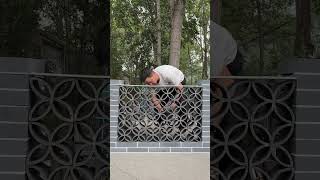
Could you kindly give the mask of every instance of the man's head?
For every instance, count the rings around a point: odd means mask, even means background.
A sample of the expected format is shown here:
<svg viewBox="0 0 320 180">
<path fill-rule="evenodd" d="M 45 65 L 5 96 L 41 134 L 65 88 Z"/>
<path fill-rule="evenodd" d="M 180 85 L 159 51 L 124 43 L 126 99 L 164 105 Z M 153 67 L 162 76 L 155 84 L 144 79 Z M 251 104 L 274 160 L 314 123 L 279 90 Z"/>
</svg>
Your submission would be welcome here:
<svg viewBox="0 0 320 180">
<path fill-rule="evenodd" d="M 141 81 L 145 83 L 146 84 L 151 85 L 155 85 L 159 84 L 160 79 L 159 75 L 155 72 L 153 71 L 153 67 L 149 68 L 145 68 L 142 73 L 141 77 Z"/>
</svg>

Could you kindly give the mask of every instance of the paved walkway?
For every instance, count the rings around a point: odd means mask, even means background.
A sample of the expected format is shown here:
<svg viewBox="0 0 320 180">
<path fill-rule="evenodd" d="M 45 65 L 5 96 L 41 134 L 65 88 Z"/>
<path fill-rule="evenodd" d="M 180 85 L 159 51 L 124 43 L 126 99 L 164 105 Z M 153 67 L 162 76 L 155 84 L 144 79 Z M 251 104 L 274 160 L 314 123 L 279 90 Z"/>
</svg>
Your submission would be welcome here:
<svg viewBox="0 0 320 180">
<path fill-rule="evenodd" d="M 209 153 L 111 153 L 111 180 L 178 180 L 209 180 L 210 172 L 210 157 Z"/>
</svg>

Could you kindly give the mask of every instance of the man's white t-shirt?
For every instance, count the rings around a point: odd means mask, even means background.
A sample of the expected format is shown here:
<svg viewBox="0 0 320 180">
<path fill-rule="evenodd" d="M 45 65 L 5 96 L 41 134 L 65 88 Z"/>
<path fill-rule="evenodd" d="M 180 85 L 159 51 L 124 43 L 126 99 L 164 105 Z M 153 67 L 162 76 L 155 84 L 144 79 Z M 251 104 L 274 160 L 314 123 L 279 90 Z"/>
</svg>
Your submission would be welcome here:
<svg viewBox="0 0 320 180">
<path fill-rule="evenodd" d="M 173 66 L 169 65 L 162 65 L 157 67 L 154 70 L 152 70 L 158 74 L 160 78 L 159 85 L 179 85 L 184 79 L 184 74 L 177 68 Z"/>
<path fill-rule="evenodd" d="M 211 21 L 210 27 L 211 26 L 210 36 L 211 44 L 211 61 L 210 65 L 211 73 L 211 77 L 215 76 L 219 76 L 222 71 L 223 67 L 229 64 L 235 59 L 237 52 L 237 44 L 236 42 L 230 33 L 223 27 L 219 25 L 212 21 Z"/>
</svg>

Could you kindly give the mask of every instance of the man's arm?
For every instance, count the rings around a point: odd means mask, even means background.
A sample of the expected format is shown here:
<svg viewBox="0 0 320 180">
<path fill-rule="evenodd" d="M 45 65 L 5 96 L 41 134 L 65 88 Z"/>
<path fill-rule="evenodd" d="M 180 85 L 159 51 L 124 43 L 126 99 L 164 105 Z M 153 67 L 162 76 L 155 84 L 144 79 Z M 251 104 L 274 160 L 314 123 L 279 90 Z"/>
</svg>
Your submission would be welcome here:
<svg viewBox="0 0 320 180">
<path fill-rule="evenodd" d="M 156 97 L 156 93 L 154 93 L 156 92 L 152 93 L 152 97 L 151 100 L 154 105 L 158 110 L 160 112 L 164 111 L 163 110 L 163 106 L 162 108 L 160 100 Z"/>
<path fill-rule="evenodd" d="M 215 79 L 214 81 L 225 89 L 228 89 L 234 82 L 234 80 L 229 78 L 217 78 L 219 79 Z M 213 110 L 213 114 L 215 114 L 219 112 L 221 110 L 223 103 L 219 102 L 217 103 L 215 103 L 212 108 Z M 229 70 L 226 66 L 224 66 L 222 71 L 219 76 L 232 76 L 232 75 Z M 222 120 L 223 119 L 218 119 L 216 118 L 213 123 L 214 125 L 219 126 Z M 214 93 L 218 96 L 222 96 L 222 91 L 218 89 L 216 89 Z"/>
<path fill-rule="evenodd" d="M 226 88 L 230 87 L 234 82 L 234 80 L 230 78 L 219 78 L 215 80 L 216 82 L 217 83 L 223 87 Z M 219 76 L 232 76 L 231 72 L 229 70 L 225 65 L 222 70 L 222 71 Z"/>
<path fill-rule="evenodd" d="M 176 88 L 178 92 L 178 96 L 177 99 L 175 99 L 173 100 L 171 105 L 170 105 L 172 109 L 175 109 L 177 105 L 176 103 L 179 102 L 180 98 L 181 99 L 183 92 L 183 86 L 180 82 L 179 84 Z"/>
</svg>

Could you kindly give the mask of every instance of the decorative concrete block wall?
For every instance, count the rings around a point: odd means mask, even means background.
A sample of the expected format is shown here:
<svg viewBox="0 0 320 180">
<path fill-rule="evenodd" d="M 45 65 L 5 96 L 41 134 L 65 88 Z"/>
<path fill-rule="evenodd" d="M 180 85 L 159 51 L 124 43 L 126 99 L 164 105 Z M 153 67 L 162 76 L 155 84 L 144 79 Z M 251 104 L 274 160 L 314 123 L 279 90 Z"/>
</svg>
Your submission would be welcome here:
<svg viewBox="0 0 320 180">
<path fill-rule="evenodd" d="M 295 152 L 292 154 L 295 160 L 295 180 L 320 180 L 320 130 L 320 121 L 319 117 L 320 113 L 320 59 L 309 59 L 299 58 L 297 59 L 289 59 L 288 61 L 284 61 L 279 67 L 279 73 L 290 75 L 293 77 L 297 78 L 296 103 L 295 107 L 296 115 L 296 120 L 295 124 L 296 128 L 295 137 Z"/>
<path fill-rule="evenodd" d="M 203 95 L 202 102 L 203 100 L 202 109 L 202 141 L 198 142 L 118 142 L 117 132 L 118 128 L 118 118 L 119 114 L 118 110 L 119 102 L 119 87 L 124 84 L 124 80 L 111 80 L 110 83 L 110 140 L 111 152 L 151 152 L 149 153 L 158 152 L 186 152 L 190 153 L 201 152 L 210 152 L 210 90 L 210 84 L 209 80 L 200 81 L 198 85 L 203 87 Z"/>
<path fill-rule="evenodd" d="M 25 164 L 27 151 L 28 133 L 28 115 L 30 99 L 29 98 L 29 84 L 28 75 L 22 73 L 36 72 L 43 73 L 45 69 L 45 60 L 38 59 L 7 57 L 0 57 L 0 180 L 25 180 L 26 169 Z"/>
</svg>

